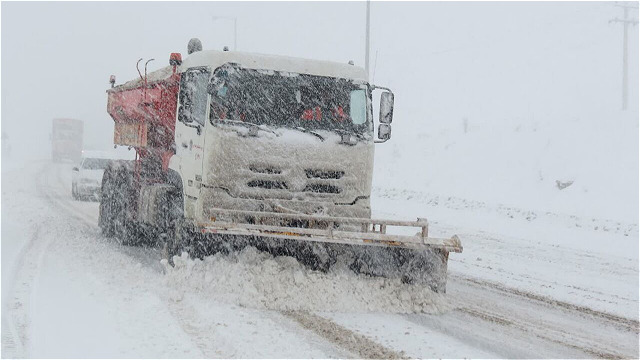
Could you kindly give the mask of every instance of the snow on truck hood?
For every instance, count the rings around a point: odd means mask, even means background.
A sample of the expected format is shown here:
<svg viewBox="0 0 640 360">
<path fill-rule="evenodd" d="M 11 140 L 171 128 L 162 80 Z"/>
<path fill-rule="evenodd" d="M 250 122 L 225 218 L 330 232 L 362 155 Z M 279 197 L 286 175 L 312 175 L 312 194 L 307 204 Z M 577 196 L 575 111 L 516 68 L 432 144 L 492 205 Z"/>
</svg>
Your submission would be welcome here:
<svg viewBox="0 0 640 360">
<path fill-rule="evenodd" d="M 207 164 L 202 182 L 208 186 L 227 189 L 232 196 L 250 198 L 265 198 L 303 200 L 311 197 L 332 202 L 353 202 L 359 197 L 370 195 L 371 188 L 374 148 L 372 140 L 359 141 L 354 145 L 339 144 L 341 138 L 338 134 L 327 131 L 315 131 L 326 140 L 321 140 L 313 134 L 291 129 L 278 129 L 273 132 L 259 130 L 258 136 L 247 136 L 248 128 L 231 125 L 218 125 L 206 129 L 207 152 L 204 159 Z"/>
</svg>

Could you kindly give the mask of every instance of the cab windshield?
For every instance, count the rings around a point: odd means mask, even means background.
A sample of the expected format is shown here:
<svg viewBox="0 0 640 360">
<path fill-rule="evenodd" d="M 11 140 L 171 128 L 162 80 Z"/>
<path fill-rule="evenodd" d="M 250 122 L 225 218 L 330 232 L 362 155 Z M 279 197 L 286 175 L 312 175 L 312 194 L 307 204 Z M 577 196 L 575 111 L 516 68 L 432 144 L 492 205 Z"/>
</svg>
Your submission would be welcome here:
<svg viewBox="0 0 640 360">
<path fill-rule="evenodd" d="M 367 88 L 365 84 L 355 82 L 351 80 L 274 71 L 255 70 L 225 66 L 218 69 L 212 78 L 208 91 L 212 96 L 210 118 L 212 123 L 221 120 L 231 120 L 263 125 L 279 126 L 315 130 L 345 131 L 362 134 L 367 132 L 370 126 L 367 114 Z"/>
</svg>

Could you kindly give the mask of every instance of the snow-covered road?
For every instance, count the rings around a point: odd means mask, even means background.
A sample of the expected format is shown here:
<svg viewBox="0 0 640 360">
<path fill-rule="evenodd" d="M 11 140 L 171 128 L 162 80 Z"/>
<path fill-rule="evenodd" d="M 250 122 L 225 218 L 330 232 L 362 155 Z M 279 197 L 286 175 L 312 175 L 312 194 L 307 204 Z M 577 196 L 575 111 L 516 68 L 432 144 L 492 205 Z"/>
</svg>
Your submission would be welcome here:
<svg viewBox="0 0 640 360">
<path fill-rule="evenodd" d="M 538 223 L 519 218 L 517 209 L 504 216 L 503 210 L 471 206 L 438 205 L 421 195 L 409 197 L 378 188 L 374 204 L 380 215 L 402 217 L 416 210 L 429 212 L 435 232 L 460 234 L 466 252 L 452 255 L 447 296 L 414 292 L 410 287 L 343 273 L 316 274 L 284 259 L 259 261 L 261 255 L 246 251 L 235 257 L 215 257 L 204 262 L 185 260 L 180 269 L 168 271 L 160 262 L 159 250 L 125 247 L 100 235 L 97 225 L 98 203 L 72 201 L 70 194 L 70 165 L 43 161 L 2 168 L 2 357 L 299 357 L 373 357 L 378 358 L 431 357 L 551 357 L 555 358 L 638 357 L 638 224 L 620 224 L 614 233 L 567 226 L 567 222 L 581 224 L 582 219 L 567 219 L 551 214 L 537 215 Z M 409 302 L 421 300 L 428 313 L 413 313 Z M 561 236 L 583 241 L 558 242 L 545 231 Z M 596 248 L 599 240 L 611 244 L 610 252 Z M 409 297 L 391 302 L 389 294 Z M 278 284 L 286 285 L 278 299 Z M 228 271 L 212 272 L 222 264 Z M 417 294 L 424 294 L 425 299 L 410 299 Z M 355 290 L 371 288 L 369 295 Z M 516 220 L 503 220 L 515 214 Z"/>
</svg>

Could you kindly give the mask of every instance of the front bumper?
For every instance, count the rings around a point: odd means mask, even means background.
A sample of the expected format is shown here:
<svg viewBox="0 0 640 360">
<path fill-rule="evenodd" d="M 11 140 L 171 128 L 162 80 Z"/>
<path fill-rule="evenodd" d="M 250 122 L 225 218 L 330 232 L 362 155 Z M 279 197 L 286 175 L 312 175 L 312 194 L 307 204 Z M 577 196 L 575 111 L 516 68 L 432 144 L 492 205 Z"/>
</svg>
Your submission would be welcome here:
<svg viewBox="0 0 640 360">
<path fill-rule="evenodd" d="M 203 222 L 210 221 L 212 218 L 220 215 L 215 209 L 224 209 L 263 212 L 271 212 L 291 214 L 298 214 L 322 216 L 328 216 L 344 218 L 370 218 L 371 212 L 368 198 L 360 198 L 348 204 L 335 203 L 310 199 L 308 201 L 277 199 L 252 199 L 233 197 L 225 189 L 204 187 L 201 190 L 201 209 L 197 212 L 202 215 L 198 220 Z"/>
</svg>

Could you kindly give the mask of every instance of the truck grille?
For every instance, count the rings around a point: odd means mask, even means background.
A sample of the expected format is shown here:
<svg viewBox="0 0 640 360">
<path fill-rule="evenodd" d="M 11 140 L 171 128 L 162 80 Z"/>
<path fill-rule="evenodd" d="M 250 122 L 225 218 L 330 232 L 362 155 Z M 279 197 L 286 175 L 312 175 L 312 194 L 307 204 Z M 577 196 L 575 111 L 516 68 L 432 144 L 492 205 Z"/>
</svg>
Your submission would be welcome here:
<svg viewBox="0 0 640 360">
<path fill-rule="evenodd" d="M 249 168 L 252 172 L 264 174 L 281 174 L 282 170 L 273 167 L 255 166 L 250 166 L 250 168 Z"/>
<path fill-rule="evenodd" d="M 270 180 L 252 180 L 247 183 L 247 186 L 254 188 L 257 187 L 267 189 L 288 189 L 287 185 L 284 181 Z"/>
<path fill-rule="evenodd" d="M 344 175 L 344 171 L 327 170 L 311 169 L 306 169 L 305 171 L 307 179 L 308 178 L 333 179 L 340 179 Z"/>
<path fill-rule="evenodd" d="M 296 193 L 300 195 L 302 193 L 324 195 L 333 195 L 342 194 L 344 189 L 340 186 L 345 175 L 345 171 L 334 169 L 311 168 L 305 169 L 299 169 L 284 168 L 270 164 L 259 164 L 255 163 L 248 167 L 249 173 L 245 173 L 249 178 L 245 180 L 248 188 L 252 189 L 249 196 L 282 198 L 295 197 Z M 271 192 L 260 192 L 258 196 L 255 192 L 259 189 L 271 190 Z M 286 193 L 281 190 L 287 190 L 291 193 Z M 305 171 L 303 175 L 300 170 Z"/>
<path fill-rule="evenodd" d="M 303 191 L 306 192 L 322 193 L 337 194 L 341 193 L 342 190 L 339 187 L 327 184 L 307 184 Z"/>
</svg>

